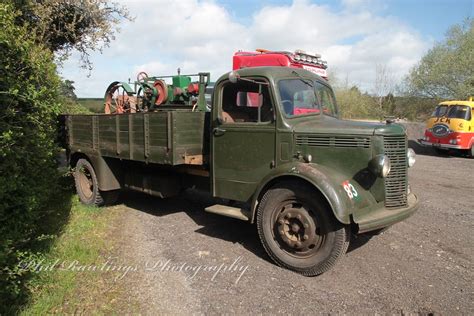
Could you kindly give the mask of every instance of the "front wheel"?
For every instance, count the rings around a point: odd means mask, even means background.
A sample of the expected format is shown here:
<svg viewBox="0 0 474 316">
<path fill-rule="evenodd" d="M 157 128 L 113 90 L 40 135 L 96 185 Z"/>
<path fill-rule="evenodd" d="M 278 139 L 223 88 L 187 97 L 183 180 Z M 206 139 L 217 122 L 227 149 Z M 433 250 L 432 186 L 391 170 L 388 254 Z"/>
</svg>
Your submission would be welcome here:
<svg viewBox="0 0 474 316">
<path fill-rule="evenodd" d="M 306 185 L 299 185 L 293 182 L 289 182 L 272 188 L 265 193 L 259 206 L 257 216 L 257 227 L 261 241 L 268 255 L 279 265 L 307 276 L 313 276 L 321 274 L 329 270 L 346 251 L 349 244 L 350 235 L 348 228 L 335 220 L 331 211 L 322 196 Z"/>
</svg>

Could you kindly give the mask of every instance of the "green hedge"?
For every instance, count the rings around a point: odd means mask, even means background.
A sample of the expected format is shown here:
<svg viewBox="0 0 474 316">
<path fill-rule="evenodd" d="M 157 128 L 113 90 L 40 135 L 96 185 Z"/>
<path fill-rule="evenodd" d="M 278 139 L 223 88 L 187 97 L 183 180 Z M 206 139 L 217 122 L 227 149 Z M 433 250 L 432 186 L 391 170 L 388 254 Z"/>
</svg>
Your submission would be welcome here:
<svg viewBox="0 0 474 316">
<path fill-rule="evenodd" d="M 48 208 L 47 202 L 53 191 L 57 189 L 58 172 L 53 158 L 57 149 L 55 144 L 56 118 L 60 111 L 59 92 L 60 79 L 57 75 L 53 56 L 47 49 L 35 43 L 26 28 L 15 25 L 16 15 L 11 6 L 0 2 L 0 182 L 0 306 L 6 307 L 23 298 L 22 272 L 16 267 L 20 259 L 34 256 L 29 249 L 31 242 L 38 238 L 38 230 L 43 216 Z"/>
</svg>

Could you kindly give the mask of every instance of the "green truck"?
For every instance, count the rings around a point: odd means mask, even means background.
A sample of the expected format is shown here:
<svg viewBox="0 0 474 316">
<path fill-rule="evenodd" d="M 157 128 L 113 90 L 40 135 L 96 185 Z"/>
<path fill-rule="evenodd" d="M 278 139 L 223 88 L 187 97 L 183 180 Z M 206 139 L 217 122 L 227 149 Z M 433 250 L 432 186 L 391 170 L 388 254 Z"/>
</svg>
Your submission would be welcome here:
<svg viewBox="0 0 474 316">
<path fill-rule="evenodd" d="M 225 202 L 207 207 L 205 211 L 256 224 L 262 244 L 268 254 L 278 265 L 308 276 L 318 275 L 330 269 L 347 250 L 351 234 L 379 231 L 410 216 L 418 207 L 418 200 L 408 185 L 407 170 L 415 161 L 413 150 L 407 148 L 406 130 L 401 126 L 388 121 L 384 123 L 368 123 L 340 120 L 332 89 L 325 80 L 307 70 L 282 67 L 257 67 L 237 70 L 224 75 L 215 83 L 210 103 L 203 97 L 197 98 L 197 104 L 161 104 L 152 111 L 117 114 L 65 115 L 66 144 L 69 164 L 73 168 L 77 192 L 82 202 L 91 205 L 101 205 L 114 202 L 120 190 L 135 190 L 163 198 L 174 196 L 184 189 L 191 188 L 205 191 Z M 199 83 L 202 92 L 209 82 L 201 79 Z"/>
</svg>

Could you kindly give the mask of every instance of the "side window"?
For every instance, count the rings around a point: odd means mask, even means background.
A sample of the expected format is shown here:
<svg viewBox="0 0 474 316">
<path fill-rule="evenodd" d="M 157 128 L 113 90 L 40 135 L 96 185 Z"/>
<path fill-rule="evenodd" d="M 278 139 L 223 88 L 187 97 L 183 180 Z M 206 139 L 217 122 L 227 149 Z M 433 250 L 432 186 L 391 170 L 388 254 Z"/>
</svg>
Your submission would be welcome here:
<svg viewBox="0 0 474 316">
<path fill-rule="evenodd" d="M 317 97 L 323 113 L 324 114 L 332 116 L 336 116 L 337 114 L 337 109 L 335 101 L 334 96 L 331 90 L 322 84 L 316 82 L 315 91 L 316 91 L 316 95 Z"/>
<path fill-rule="evenodd" d="M 236 83 L 227 82 L 222 88 L 222 107 L 219 114 L 225 123 L 236 123 L 251 122 L 255 123 L 262 122 L 271 122 L 273 119 L 273 109 L 267 84 L 261 84 L 262 93 L 259 95 L 259 84 L 243 80 L 241 80 Z"/>
<path fill-rule="evenodd" d="M 263 102 L 262 94 L 260 96 L 258 92 L 251 92 L 239 91 L 237 94 L 237 98 L 236 102 L 237 106 L 253 107 L 257 107 L 261 105 Z"/>
</svg>

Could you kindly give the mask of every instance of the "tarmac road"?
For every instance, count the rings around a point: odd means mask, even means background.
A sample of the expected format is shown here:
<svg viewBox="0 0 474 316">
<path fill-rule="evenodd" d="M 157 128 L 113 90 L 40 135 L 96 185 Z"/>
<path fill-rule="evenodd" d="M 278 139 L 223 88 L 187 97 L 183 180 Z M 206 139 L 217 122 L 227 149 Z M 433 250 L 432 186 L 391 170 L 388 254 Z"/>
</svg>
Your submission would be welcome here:
<svg viewBox="0 0 474 316">
<path fill-rule="evenodd" d="M 421 200 L 421 207 L 415 215 L 380 235 L 373 237 L 361 236 L 353 240 L 348 252 L 332 270 L 318 277 L 305 277 L 278 267 L 270 261 L 259 242 L 255 227 L 241 221 L 205 213 L 202 208 L 214 202 L 207 197 L 191 191 L 176 199 L 162 200 L 141 195 L 127 195 L 122 204 L 111 208 L 125 208 L 124 216 L 116 229 L 118 262 L 135 266 L 137 271 L 131 271 L 116 282 L 126 288 L 127 296 L 123 312 L 130 306 L 137 306 L 141 314 L 238 313 L 251 314 L 288 313 L 296 314 L 311 313 L 397 313 L 474 314 L 473 258 L 474 204 L 474 159 L 418 155 L 416 165 L 409 170 L 411 187 Z"/>
</svg>

